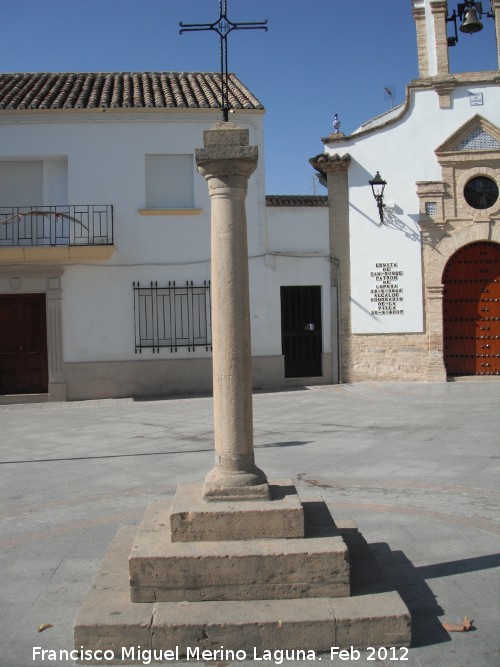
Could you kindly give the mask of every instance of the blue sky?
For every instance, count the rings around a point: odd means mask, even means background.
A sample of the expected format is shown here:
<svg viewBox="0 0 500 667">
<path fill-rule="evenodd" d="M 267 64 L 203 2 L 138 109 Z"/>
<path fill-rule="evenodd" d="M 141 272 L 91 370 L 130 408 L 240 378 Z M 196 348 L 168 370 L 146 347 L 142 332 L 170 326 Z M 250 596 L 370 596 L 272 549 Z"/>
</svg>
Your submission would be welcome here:
<svg viewBox="0 0 500 667">
<path fill-rule="evenodd" d="M 229 66 L 266 107 L 265 133 L 266 190 L 268 194 L 311 194 L 314 187 L 312 169 L 307 159 L 323 150 L 321 139 L 332 131 L 334 113 L 339 115 L 343 130 L 347 135 L 362 123 L 404 100 L 406 84 L 418 76 L 415 31 L 410 0 L 343 0 L 228 0 L 228 18 L 234 22 L 268 20 L 269 31 L 238 31 L 229 36 Z M 219 10 L 219 0 L 2 0 L 2 39 L 0 43 L 1 71 L 219 71 L 219 41 L 215 33 L 179 33 L 179 22 L 204 23 L 216 20 Z M 483 15 L 484 31 L 475 35 L 460 35 L 458 45 L 450 50 L 452 72 L 497 69 L 494 22 Z M 317 194 L 326 193 L 321 186 L 316 186 Z M 385 91 L 386 86 L 393 92 L 392 99 Z M 450 11 L 457 5 L 454 0 L 449 3 Z M 483 0 L 483 8 L 489 7 L 489 0 Z"/>
</svg>

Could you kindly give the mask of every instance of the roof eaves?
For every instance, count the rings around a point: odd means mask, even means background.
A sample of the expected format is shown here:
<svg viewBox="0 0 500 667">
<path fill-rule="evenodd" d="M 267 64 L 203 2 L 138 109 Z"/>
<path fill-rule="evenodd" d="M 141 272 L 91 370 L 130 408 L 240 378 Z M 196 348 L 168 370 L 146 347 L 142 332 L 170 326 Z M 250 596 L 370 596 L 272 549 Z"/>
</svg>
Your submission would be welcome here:
<svg viewBox="0 0 500 667">
<path fill-rule="evenodd" d="M 328 196 L 324 195 L 266 195 L 266 207 L 328 207 Z"/>
<path fill-rule="evenodd" d="M 0 73 L 0 111 L 17 111 L 29 109 L 39 111 L 55 110 L 134 109 L 148 110 L 169 109 L 220 109 L 222 81 L 219 74 L 198 72 L 133 72 L 55 73 L 42 72 L 38 73 Z M 229 76 L 229 103 L 232 110 L 263 111 L 264 107 L 232 72 Z"/>
</svg>

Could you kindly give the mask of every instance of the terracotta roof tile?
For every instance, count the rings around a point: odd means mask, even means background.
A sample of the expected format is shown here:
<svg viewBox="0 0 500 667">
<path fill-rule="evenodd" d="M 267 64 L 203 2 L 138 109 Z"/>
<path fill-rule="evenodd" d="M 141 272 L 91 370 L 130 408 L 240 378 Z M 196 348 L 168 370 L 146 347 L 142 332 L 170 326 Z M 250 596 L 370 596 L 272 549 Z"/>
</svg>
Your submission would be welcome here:
<svg viewBox="0 0 500 667">
<path fill-rule="evenodd" d="M 195 76 L 201 90 L 201 92 L 207 102 L 208 108 L 218 108 L 219 104 L 216 97 L 213 92 L 209 84 L 203 75 L 197 74 Z"/>
<path fill-rule="evenodd" d="M 55 110 L 65 109 L 126 108 L 166 108 L 215 109 L 220 107 L 222 81 L 219 74 L 209 73 L 145 72 L 133 73 L 22 73 L 0 74 L 0 111 L 8 111 L 28 109 Z M 229 106 L 234 109 L 263 109 L 262 105 L 234 74 L 229 74 Z"/>
<path fill-rule="evenodd" d="M 271 207 L 328 207 L 328 196 L 324 195 L 266 195 L 266 206 Z"/>
</svg>

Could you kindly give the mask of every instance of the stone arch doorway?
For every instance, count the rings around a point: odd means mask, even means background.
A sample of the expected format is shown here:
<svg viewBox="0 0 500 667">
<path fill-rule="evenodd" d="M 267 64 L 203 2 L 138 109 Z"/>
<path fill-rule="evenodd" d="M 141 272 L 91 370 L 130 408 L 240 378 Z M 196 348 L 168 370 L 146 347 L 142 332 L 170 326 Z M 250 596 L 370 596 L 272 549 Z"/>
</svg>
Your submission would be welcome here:
<svg viewBox="0 0 500 667">
<path fill-rule="evenodd" d="M 446 264 L 443 275 L 443 349 L 446 372 L 450 376 L 481 375 L 500 375 L 500 244 L 485 241 L 468 244 L 453 254 Z"/>
</svg>

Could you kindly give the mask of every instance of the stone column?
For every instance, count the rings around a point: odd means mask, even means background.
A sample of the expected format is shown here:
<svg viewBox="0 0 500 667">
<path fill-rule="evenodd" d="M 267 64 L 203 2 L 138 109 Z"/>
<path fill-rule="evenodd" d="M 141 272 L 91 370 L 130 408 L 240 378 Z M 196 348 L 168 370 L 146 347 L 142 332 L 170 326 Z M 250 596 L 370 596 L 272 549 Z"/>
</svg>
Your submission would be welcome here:
<svg viewBox="0 0 500 667">
<path fill-rule="evenodd" d="M 48 389 L 50 401 L 66 401 L 66 384 L 64 376 L 64 367 L 62 349 L 62 294 L 60 277 L 49 277 L 47 281 L 46 298 L 47 330 L 48 364 L 49 377 L 48 378 Z"/>
<path fill-rule="evenodd" d="M 270 493 L 266 475 L 255 465 L 253 443 L 252 384 L 247 233 L 245 203 L 248 179 L 256 168 L 258 157 L 257 147 L 249 146 L 249 132 L 234 124 L 223 122 L 204 132 L 204 148 L 195 150 L 198 171 L 207 179 L 211 201 L 211 283 L 212 317 L 214 420 L 216 465 L 204 480 L 203 495 L 204 500 L 243 500 L 270 499 Z"/>
<path fill-rule="evenodd" d="M 436 72 L 429 72 L 431 76 L 434 74 L 441 77 L 445 76 L 449 76 L 449 48 L 447 42 L 447 24 L 446 20 L 447 14 L 447 0 L 431 0 L 431 10 L 434 21 L 435 47 L 436 57 Z"/>
<path fill-rule="evenodd" d="M 443 284 L 439 285 L 430 285 L 426 287 L 426 313 L 428 332 L 428 357 L 425 377 L 426 381 L 433 382 L 446 382 L 447 376 L 444 362 L 443 349 Z"/>
<path fill-rule="evenodd" d="M 348 169 L 352 160 L 348 153 L 341 155 L 323 153 L 309 160 L 310 164 L 326 178 L 329 202 L 329 229 L 331 268 L 332 308 L 332 331 L 338 333 L 338 369 L 334 382 L 350 382 L 352 370 L 351 283 L 350 242 Z M 343 134 L 333 134 L 322 140 L 326 143 L 341 143 L 345 138 Z M 336 345 L 333 340 L 332 346 Z"/>
<path fill-rule="evenodd" d="M 419 77 L 420 79 L 429 77 L 429 55 L 428 50 L 429 48 L 427 34 L 427 29 L 425 11 L 425 3 L 421 0 L 413 0 L 413 14 L 416 28 Z"/>
<path fill-rule="evenodd" d="M 497 53 L 498 68 L 500 69 L 500 0 L 493 0 L 492 5 L 492 9 L 494 13 L 495 29 L 496 33 Z"/>
</svg>

